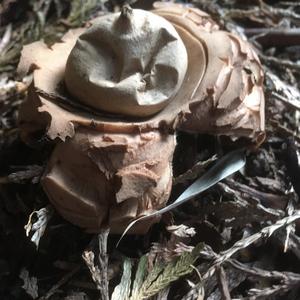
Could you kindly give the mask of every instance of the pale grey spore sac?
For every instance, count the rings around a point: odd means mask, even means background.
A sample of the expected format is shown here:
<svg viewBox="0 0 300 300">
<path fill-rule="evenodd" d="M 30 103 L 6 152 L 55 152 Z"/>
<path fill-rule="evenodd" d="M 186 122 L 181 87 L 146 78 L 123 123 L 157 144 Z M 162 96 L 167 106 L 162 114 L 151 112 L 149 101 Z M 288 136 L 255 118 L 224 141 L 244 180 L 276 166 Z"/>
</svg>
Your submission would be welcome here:
<svg viewBox="0 0 300 300">
<path fill-rule="evenodd" d="M 65 82 L 70 94 L 82 102 L 96 109 L 113 113 L 128 115 L 136 117 L 143 117 L 152 115 L 163 109 L 171 100 L 181 86 L 187 70 L 187 52 L 180 37 L 171 23 L 153 13 L 140 10 L 135 10 L 130 12 L 115 14 L 102 17 L 89 29 L 80 36 L 67 61 L 65 76 Z"/>
</svg>

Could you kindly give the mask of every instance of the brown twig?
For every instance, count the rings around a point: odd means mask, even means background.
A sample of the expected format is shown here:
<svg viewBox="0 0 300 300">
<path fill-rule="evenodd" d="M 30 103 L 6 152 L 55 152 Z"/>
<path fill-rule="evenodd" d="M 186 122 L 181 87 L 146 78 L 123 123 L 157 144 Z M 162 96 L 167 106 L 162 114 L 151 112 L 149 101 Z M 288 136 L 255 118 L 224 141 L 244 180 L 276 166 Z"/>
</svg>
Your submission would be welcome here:
<svg viewBox="0 0 300 300">
<path fill-rule="evenodd" d="M 96 285 L 100 293 L 100 300 L 109 300 L 108 283 L 108 277 L 107 273 L 108 267 L 107 244 L 107 240 L 109 232 L 109 229 L 104 229 L 98 234 L 98 238 L 99 256 L 98 258 L 99 262 L 99 266 L 95 265 L 95 255 L 93 251 L 89 250 L 84 251 L 82 256 L 91 274 L 92 278 Z"/>
<path fill-rule="evenodd" d="M 283 59 L 279 59 L 275 57 L 271 56 L 267 56 L 261 53 L 259 55 L 262 60 L 268 63 L 276 64 L 278 67 L 285 68 L 289 68 L 298 71 L 300 71 L 300 64 L 295 62 L 295 63 L 288 60 Z"/>
<path fill-rule="evenodd" d="M 271 298 L 274 299 L 273 297 L 281 295 L 286 293 L 289 289 L 289 288 L 286 284 L 282 284 L 280 285 L 274 285 L 271 287 L 270 287 L 263 289 L 258 289 L 254 288 L 249 290 L 248 293 L 249 297 L 244 298 L 245 300 L 248 299 L 261 299 L 259 300 L 265 299 L 267 300 Z"/>
<path fill-rule="evenodd" d="M 101 275 L 101 290 L 100 288 L 101 297 L 103 300 L 105 299 L 109 299 L 108 282 L 108 261 L 107 246 L 107 242 L 109 231 L 109 229 L 104 229 L 98 234 L 99 252 L 99 258 L 98 256 Z"/>
<path fill-rule="evenodd" d="M 268 28 L 246 28 L 244 31 L 247 37 L 250 37 L 259 43 L 263 46 L 287 46 L 300 45 L 300 29 L 298 28 L 282 28 L 278 29 Z"/>
<path fill-rule="evenodd" d="M 300 111 L 300 101 L 298 101 L 292 98 L 287 98 L 274 91 L 271 92 L 271 93 L 276 99 L 281 101 L 288 105 L 290 107 L 294 109 L 296 109 Z"/>
<path fill-rule="evenodd" d="M 267 4 L 262 0 L 258 0 L 260 5 L 260 11 L 266 15 L 266 16 L 269 15 L 273 17 L 287 18 L 296 20 L 300 20 L 300 15 L 295 12 L 294 10 L 284 9 L 272 6 Z"/>
<path fill-rule="evenodd" d="M 289 272 L 268 271 L 258 268 L 247 265 L 241 263 L 236 260 L 228 260 L 225 265 L 229 265 L 238 270 L 242 271 L 247 274 L 253 277 L 256 277 L 279 281 L 280 283 L 271 287 L 266 288 L 261 290 L 259 289 L 249 289 L 248 295 L 254 297 L 261 299 L 263 298 L 270 299 L 266 297 L 274 296 L 280 294 L 286 293 L 287 291 L 292 290 L 300 286 L 300 275 L 295 273 Z"/>
<path fill-rule="evenodd" d="M 219 285 L 221 293 L 222 300 L 230 300 L 231 298 L 228 286 L 227 277 L 226 279 L 226 274 L 223 267 L 219 266 L 221 267 L 218 267 L 216 272 Z"/>
<path fill-rule="evenodd" d="M 228 260 L 225 265 L 229 265 L 254 277 L 267 278 L 267 279 L 278 280 L 283 281 L 287 283 L 289 282 L 291 283 L 300 284 L 300 274 L 298 274 L 290 272 L 284 272 L 274 271 L 264 270 L 260 268 L 255 267 L 244 264 L 236 260 Z"/>
<path fill-rule="evenodd" d="M 244 184 L 231 180 L 226 180 L 226 183 L 234 190 L 240 191 L 240 192 L 244 193 L 249 196 L 253 199 L 257 199 L 260 203 L 266 207 L 267 207 L 278 210 L 284 210 L 287 204 L 288 200 L 288 196 L 284 195 L 279 195 L 260 191 L 257 189 L 252 188 Z M 276 211 L 276 215 L 280 215 L 280 211 Z"/>
</svg>

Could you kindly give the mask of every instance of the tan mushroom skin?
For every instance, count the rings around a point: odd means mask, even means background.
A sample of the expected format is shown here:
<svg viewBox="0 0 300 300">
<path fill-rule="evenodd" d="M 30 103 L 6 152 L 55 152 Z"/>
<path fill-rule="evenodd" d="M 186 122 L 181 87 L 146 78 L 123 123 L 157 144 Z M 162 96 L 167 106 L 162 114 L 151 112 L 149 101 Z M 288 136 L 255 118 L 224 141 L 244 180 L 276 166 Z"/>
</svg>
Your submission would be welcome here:
<svg viewBox="0 0 300 300">
<path fill-rule="evenodd" d="M 101 18 L 90 28 L 79 37 L 67 60 L 65 75 L 65 82 L 70 93 L 82 102 L 94 108 L 109 112 L 130 115 L 138 117 L 152 115 L 162 109 L 177 92 L 181 85 L 185 76 L 187 68 L 187 52 L 181 39 L 172 24 L 161 17 L 150 12 L 139 10 L 134 10 L 125 7 L 121 13 L 110 14 Z"/>
<path fill-rule="evenodd" d="M 167 200 L 171 189 L 172 177 L 172 159 L 175 142 L 174 135 L 162 135 L 158 132 L 151 132 L 139 134 L 100 134 L 96 131 L 88 129 L 79 129 L 74 138 L 58 145 L 54 151 L 48 165 L 47 172 L 41 181 L 52 202 L 66 219 L 85 228 L 93 232 L 97 232 L 103 223 L 107 222 L 112 232 L 121 233 L 128 223 L 142 213 L 146 213 L 163 206 Z M 135 233 L 142 233 L 151 226 L 151 222 L 142 224 L 135 228 Z"/>
<path fill-rule="evenodd" d="M 22 138 L 28 143 L 36 140 L 37 134 L 42 132 L 48 139 L 57 142 L 42 180 L 43 187 L 51 202 L 62 216 L 71 222 L 91 232 L 97 232 L 104 226 L 109 226 L 112 233 L 121 233 L 133 219 L 163 207 L 170 196 L 172 177 L 172 157 L 176 145 L 175 136 L 176 130 L 228 136 L 233 140 L 243 137 L 249 145 L 259 145 L 264 137 L 264 108 L 263 73 L 259 59 L 250 44 L 233 34 L 220 30 L 218 26 L 205 12 L 178 4 L 156 3 L 153 13 L 138 10 L 124 9 L 121 13 L 104 16 L 92 21 L 93 25 L 89 29 L 81 28 L 69 31 L 60 42 L 50 48 L 40 41 L 24 47 L 18 71 L 24 74 L 33 69 L 33 81 L 29 90 L 27 99 L 21 106 L 19 120 Z M 132 233 L 144 234 L 155 220 L 134 227 Z"/>
</svg>

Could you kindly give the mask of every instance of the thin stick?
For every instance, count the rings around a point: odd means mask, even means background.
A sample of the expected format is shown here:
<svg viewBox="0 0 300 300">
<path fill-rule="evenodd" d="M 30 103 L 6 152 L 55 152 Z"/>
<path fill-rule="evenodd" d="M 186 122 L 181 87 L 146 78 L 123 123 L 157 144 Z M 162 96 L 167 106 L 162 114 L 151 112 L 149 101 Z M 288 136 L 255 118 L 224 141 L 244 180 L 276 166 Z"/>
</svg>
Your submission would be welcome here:
<svg viewBox="0 0 300 300">
<path fill-rule="evenodd" d="M 216 267 L 220 265 L 226 261 L 238 251 L 247 247 L 257 241 L 264 238 L 269 238 L 274 232 L 283 227 L 285 227 L 291 224 L 300 218 L 300 210 L 298 210 L 292 215 L 284 218 L 269 226 L 264 228 L 259 232 L 237 242 L 229 249 L 220 253 L 220 256 L 217 257 L 203 277 L 204 278 L 210 277 L 214 274 Z"/>
<path fill-rule="evenodd" d="M 101 298 L 104 299 L 109 299 L 109 295 L 108 284 L 109 283 L 108 278 L 108 263 L 107 246 L 107 242 L 109 231 L 109 229 L 103 229 L 101 233 L 100 232 L 98 236 L 99 248 L 99 256 L 98 256 L 101 275 L 102 289 L 100 290 Z"/>
<path fill-rule="evenodd" d="M 217 269 L 217 277 L 220 288 L 221 295 L 221 299 L 224 300 L 231 300 L 230 292 L 229 291 L 227 279 L 226 274 L 223 267 L 219 266 Z"/>
<path fill-rule="evenodd" d="M 98 241 L 99 253 L 98 260 L 99 266 L 95 265 L 95 255 L 93 251 L 89 250 L 85 250 L 82 256 L 91 274 L 92 278 L 96 285 L 100 293 L 100 300 L 109 300 L 108 281 L 108 265 L 107 244 L 107 240 L 109 232 L 109 229 L 103 229 L 98 235 Z"/>
<path fill-rule="evenodd" d="M 300 64 L 298 63 L 294 63 L 288 60 L 278 59 L 276 57 L 263 55 L 264 54 L 260 54 L 260 58 L 266 62 L 274 63 L 281 67 L 285 67 L 298 71 L 300 70 Z"/>
</svg>

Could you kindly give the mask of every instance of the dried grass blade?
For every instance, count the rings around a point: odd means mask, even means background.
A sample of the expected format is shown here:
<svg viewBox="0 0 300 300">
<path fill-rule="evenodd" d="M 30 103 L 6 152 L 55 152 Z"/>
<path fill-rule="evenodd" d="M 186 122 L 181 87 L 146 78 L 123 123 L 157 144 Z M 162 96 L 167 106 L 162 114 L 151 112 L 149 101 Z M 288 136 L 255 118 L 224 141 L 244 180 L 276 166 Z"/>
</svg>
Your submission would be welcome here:
<svg viewBox="0 0 300 300">
<path fill-rule="evenodd" d="M 116 286 L 114 290 L 112 295 L 111 300 L 125 300 L 129 299 L 130 289 L 131 283 L 132 263 L 130 259 L 129 258 L 125 258 L 123 265 L 123 272 L 120 283 Z"/>
<path fill-rule="evenodd" d="M 133 283 L 132 294 L 130 300 L 140 300 L 136 297 L 138 297 L 139 290 L 142 285 L 146 275 L 147 275 L 147 256 L 145 255 L 140 258 L 137 269 L 134 282 Z"/>
</svg>

